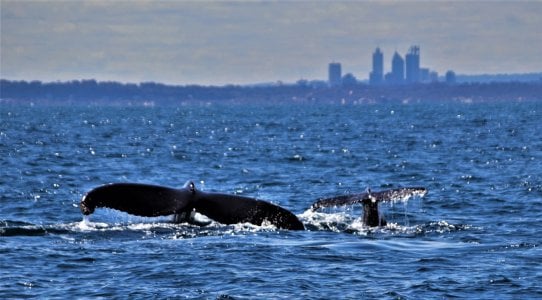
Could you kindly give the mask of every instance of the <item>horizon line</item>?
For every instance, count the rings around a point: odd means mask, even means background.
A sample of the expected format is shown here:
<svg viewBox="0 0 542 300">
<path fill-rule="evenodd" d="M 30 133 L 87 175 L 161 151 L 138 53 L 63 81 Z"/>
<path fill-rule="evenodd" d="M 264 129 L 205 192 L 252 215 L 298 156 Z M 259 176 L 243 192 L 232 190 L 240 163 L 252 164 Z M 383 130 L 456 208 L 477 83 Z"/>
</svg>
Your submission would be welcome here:
<svg viewBox="0 0 542 300">
<path fill-rule="evenodd" d="M 150 83 L 174 86 L 190 86 L 213 87 L 226 87 L 231 86 L 250 87 L 257 86 L 290 85 L 295 85 L 302 81 L 317 83 L 326 83 L 329 81 L 325 79 L 311 79 L 301 78 L 293 82 L 288 82 L 280 80 L 263 82 L 245 83 L 206 84 L 196 83 L 176 83 L 157 81 L 138 81 L 140 82 L 117 80 L 104 80 L 97 78 L 81 78 L 65 80 L 58 79 L 54 80 L 26 79 L 13 79 L 0 77 L 0 80 L 5 81 L 18 82 L 39 82 L 47 84 L 50 83 L 67 83 L 75 81 L 95 81 L 101 83 L 112 82 L 124 84 L 139 84 Z M 488 77 L 519 76 L 540 76 L 539 80 L 542 80 L 542 70 L 538 72 L 512 73 L 489 73 L 465 74 L 455 73 L 456 77 Z M 356 79 L 358 83 L 368 83 L 369 79 Z M 439 74 L 439 78 L 444 78 L 445 76 Z M 344 75 L 351 74 L 352 73 L 347 73 Z"/>
</svg>

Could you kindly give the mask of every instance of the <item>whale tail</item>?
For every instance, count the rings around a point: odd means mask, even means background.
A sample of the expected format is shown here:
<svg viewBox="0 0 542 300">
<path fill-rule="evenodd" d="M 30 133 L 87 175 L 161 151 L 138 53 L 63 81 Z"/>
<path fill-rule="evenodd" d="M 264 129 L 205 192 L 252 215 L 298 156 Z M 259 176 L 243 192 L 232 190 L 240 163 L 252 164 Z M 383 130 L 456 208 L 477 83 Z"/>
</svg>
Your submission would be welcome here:
<svg viewBox="0 0 542 300">
<path fill-rule="evenodd" d="M 92 190 L 83 197 L 80 204 L 81 212 L 85 215 L 92 214 L 97 207 L 106 207 L 126 212 L 130 214 L 147 217 L 175 215 L 175 222 L 192 222 L 192 216 L 194 211 L 202 214 L 222 224 L 250 223 L 258 225 L 268 222 L 281 229 L 298 230 L 303 230 L 304 226 L 293 213 L 279 206 L 261 200 L 233 195 L 213 193 L 205 193 L 197 190 L 192 182 L 188 182 L 182 189 L 176 189 L 159 186 L 130 183 L 118 183 L 101 186 Z M 200 223 L 204 225 L 208 223 Z"/>
<path fill-rule="evenodd" d="M 414 196 L 418 196 L 423 197 L 428 191 L 423 187 L 406 187 L 404 188 L 400 188 L 381 191 L 377 192 L 373 192 L 368 189 L 366 192 L 355 194 L 343 195 L 330 198 L 320 199 L 311 205 L 311 210 L 315 211 L 321 208 L 351 205 L 361 203 L 364 211 L 363 217 L 363 221 L 366 226 L 374 227 L 377 226 L 385 226 L 386 222 L 380 215 L 378 209 L 378 203 L 383 202 L 405 201 Z"/>
</svg>

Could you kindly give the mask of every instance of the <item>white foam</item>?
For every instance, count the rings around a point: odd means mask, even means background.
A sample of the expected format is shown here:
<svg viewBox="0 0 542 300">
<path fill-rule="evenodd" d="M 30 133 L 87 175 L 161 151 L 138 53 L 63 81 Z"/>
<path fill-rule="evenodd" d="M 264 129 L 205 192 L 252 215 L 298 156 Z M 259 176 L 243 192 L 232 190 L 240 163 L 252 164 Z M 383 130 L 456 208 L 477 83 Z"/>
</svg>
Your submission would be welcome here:
<svg viewBox="0 0 542 300">
<path fill-rule="evenodd" d="M 277 227 L 269 222 L 269 221 L 264 220 L 264 222 L 260 225 L 255 225 L 251 223 L 243 223 L 233 224 L 233 233 L 242 232 L 249 232 L 270 231 L 277 231 Z"/>
</svg>

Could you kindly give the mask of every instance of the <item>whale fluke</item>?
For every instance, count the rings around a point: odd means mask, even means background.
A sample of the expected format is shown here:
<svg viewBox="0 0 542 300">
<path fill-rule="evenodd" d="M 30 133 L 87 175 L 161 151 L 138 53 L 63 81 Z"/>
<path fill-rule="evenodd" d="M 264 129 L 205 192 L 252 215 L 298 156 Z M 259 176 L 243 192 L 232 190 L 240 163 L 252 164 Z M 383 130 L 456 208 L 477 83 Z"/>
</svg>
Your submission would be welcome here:
<svg viewBox="0 0 542 300">
<path fill-rule="evenodd" d="M 97 207 L 105 207 L 115 209 L 139 216 L 150 217 L 174 215 L 177 222 L 188 221 L 194 211 L 204 215 L 211 219 L 223 224 L 250 223 L 256 225 L 261 225 L 266 221 L 280 229 L 303 230 L 304 226 L 293 213 L 281 207 L 262 200 L 234 195 L 214 193 L 207 193 L 197 190 L 192 182 L 188 182 L 183 188 L 179 189 L 153 185 L 130 183 L 115 183 L 97 187 L 86 194 L 82 199 L 80 205 L 81 210 L 84 215 L 92 214 Z"/>
<path fill-rule="evenodd" d="M 400 188 L 387 190 L 376 192 L 369 191 L 356 194 L 343 195 L 335 197 L 320 199 L 311 205 L 311 210 L 315 211 L 321 208 L 350 205 L 361 203 L 364 211 L 363 220 L 365 225 L 373 227 L 386 225 L 386 221 L 380 217 L 378 210 L 378 202 L 395 201 L 405 201 L 414 196 L 418 196 L 423 197 L 428 191 L 423 187 L 406 187 L 404 188 Z"/>
</svg>

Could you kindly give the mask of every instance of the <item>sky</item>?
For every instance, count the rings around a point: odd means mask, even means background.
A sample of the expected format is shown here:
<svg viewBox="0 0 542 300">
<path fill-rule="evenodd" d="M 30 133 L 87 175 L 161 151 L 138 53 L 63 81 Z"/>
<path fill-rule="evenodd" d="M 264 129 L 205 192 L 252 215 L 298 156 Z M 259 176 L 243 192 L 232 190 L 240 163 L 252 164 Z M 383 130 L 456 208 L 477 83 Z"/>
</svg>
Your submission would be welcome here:
<svg viewBox="0 0 542 300">
<path fill-rule="evenodd" d="M 0 61 L 0 78 L 14 80 L 66 81 L 84 79 L 95 79 L 100 81 L 141 82 L 149 81 L 183 85 L 190 84 L 212 85 L 265 83 L 281 81 L 287 83 L 301 79 L 326 80 L 328 63 L 340 61 L 344 73 L 351 73 L 359 79 L 367 79 L 372 66 L 371 56 L 377 46 L 384 52 L 384 71 L 390 72 L 392 55 L 396 51 L 404 57 L 410 45 L 420 45 L 421 65 L 442 74 L 451 69 L 458 74 L 486 74 L 542 72 L 542 1 L 347 1 L 197 1 L 136 0 L 128 1 L 0 0 L 1 22 Z"/>
</svg>

